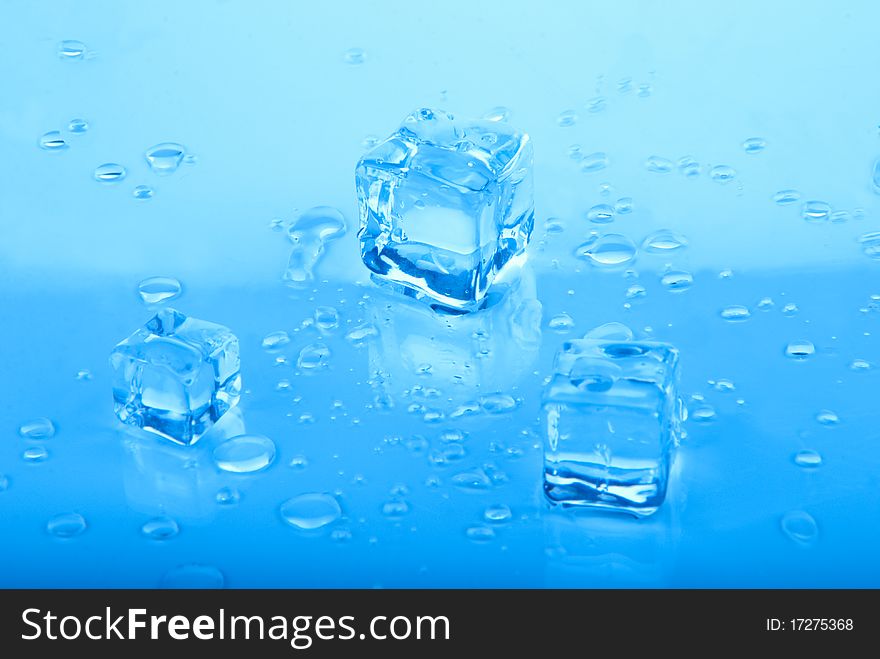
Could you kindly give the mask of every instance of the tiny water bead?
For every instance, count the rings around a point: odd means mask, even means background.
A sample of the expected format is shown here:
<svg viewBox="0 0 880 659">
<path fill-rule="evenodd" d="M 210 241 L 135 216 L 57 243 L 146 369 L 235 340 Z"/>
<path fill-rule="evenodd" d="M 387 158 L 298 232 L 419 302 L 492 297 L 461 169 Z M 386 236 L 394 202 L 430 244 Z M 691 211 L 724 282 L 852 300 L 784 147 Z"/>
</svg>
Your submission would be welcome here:
<svg viewBox="0 0 880 659">
<path fill-rule="evenodd" d="M 815 347 L 813 343 L 807 340 L 797 340 L 791 342 L 786 346 L 785 351 L 786 356 L 794 359 L 801 360 L 805 359 L 815 353 Z"/>
<path fill-rule="evenodd" d="M 577 122 L 578 118 L 577 114 L 571 110 L 567 110 L 560 113 L 557 118 L 556 122 L 559 127 L 571 127 Z"/>
<path fill-rule="evenodd" d="M 684 156 L 677 161 L 677 166 L 679 173 L 689 178 L 693 178 L 699 176 L 702 172 L 702 168 L 698 161 L 691 156 Z"/>
<path fill-rule="evenodd" d="M 308 461 L 306 457 L 302 455 L 297 455 L 292 457 L 289 463 L 289 467 L 300 470 L 305 469 L 308 465 Z"/>
<path fill-rule="evenodd" d="M 796 510 L 785 513 L 781 519 L 781 527 L 784 534 L 791 540 L 800 545 L 807 546 L 815 542 L 818 535 L 818 527 L 814 518 L 805 511 Z"/>
<path fill-rule="evenodd" d="M 821 425 L 828 426 L 833 426 L 839 424 L 840 420 L 838 416 L 833 410 L 823 409 L 816 415 L 816 419 Z"/>
<path fill-rule="evenodd" d="M 802 218 L 811 222 L 821 222 L 828 219 L 832 210 L 830 205 L 824 201 L 816 200 L 809 200 L 804 203 L 802 209 Z"/>
<path fill-rule="evenodd" d="M 634 337 L 633 331 L 627 326 L 618 322 L 609 322 L 595 327 L 584 334 L 583 338 L 587 339 L 605 341 L 631 341 Z"/>
<path fill-rule="evenodd" d="M 625 294 L 625 298 L 629 300 L 646 297 L 647 291 L 643 285 L 639 284 L 634 284 L 626 289 Z"/>
<path fill-rule="evenodd" d="M 137 185 L 132 191 L 132 195 L 135 199 L 143 201 L 151 199 L 154 196 L 155 192 L 153 188 L 149 186 L 145 185 Z"/>
<path fill-rule="evenodd" d="M 575 252 L 578 257 L 585 259 L 598 266 L 619 266 L 629 263 L 635 258 L 637 250 L 636 245 L 628 237 L 618 234 L 606 234 L 594 238 L 580 245 Z"/>
<path fill-rule="evenodd" d="M 168 175 L 175 172 L 186 155 L 186 148 L 181 144 L 170 142 L 166 142 L 155 145 L 147 150 L 144 155 L 150 168 L 155 174 L 162 175 Z"/>
<path fill-rule="evenodd" d="M 498 523 L 502 523 L 510 521 L 512 518 L 512 512 L 509 506 L 505 504 L 490 505 L 484 510 L 483 517 L 487 522 Z"/>
<path fill-rule="evenodd" d="M 326 306 L 320 306 L 315 309 L 314 318 L 315 324 L 320 330 L 329 331 L 337 328 L 339 324 L 339 313 L 334 307 Z"/>
<path fill-rule="evenodd" d="M 225 578 L 222 572 L 214 566 L 195 563 L 178 566 L 168 571 L 162 578 L 160 584 L 162 588 L 171 589 L 222 589 L 225 584 Z"/>
<path fill-rule="evenodd" d="M 575 325 L 573 318 L 568 314 L 563 312 L 552 317 L 548 322 L 548 328 L 559 333 L 564 333 L 570 331 Z"/>
<path fill-rule="evenodd" d="M 715 419 L 717 415 L 715 409 L 710 405 L 706 404 L 702 404 L 689 412 L 689 418 L 694 421 L 700 423 L 706 423 Z"/>
<path fill-rule="evenodd" d="M 682 249 L 688 245 L 687 239 L 683 236 L 667 229 L 662 229 L 649 234 L 643 241 L 642 248 L 649 253 L 658 253 L 663 254 Z"/>
<path fill-rule="evenodd" d="M 861 235 L 858 239 L 862 247 L 863 253 L 868 257 L 875 260 L 880 259 L 880 231 L 871 232 Z"/>
<path fill-rule="evenodd" d="M 614 209 L 609 204 L 598 204 L 590 208 L 587 214 L 587 219 L 591 222 L 599 224 L 607 224 L 613 222 L 615 213 Z"/>
<path fill-rule="evenodd" d="M 24 450 L 22 457 L 26 462 L 33 463 L 38 463 L 43 462 L 49 458 L 49 452 L 44 446 L 35 446 L 34 447 L 30 447 Z"/>
<path fill-rule="evenodd" d="M 749 309 L 747 307 L 740 305 L 730 305 L 730 306 L 723 308 L 720 312 L 721 317 L 725 320 L 732 322 L 737 322 L 744 321 L 750 318 L 751 314 Z"/>
<path fill-rule="evenodd" d="M 182 289 L 180 281 L 172 277 L 160 276 L 155 276 L 142 280 L 138 285 L 138 293 L 142 301 L 146 304 L 160 304 L 175 299 L 180 296 Z"/>
<path fill-rule="evenodd" d="M 270 466 L 275 459 L 276 449 L 274 442 L 270 439 L 262 435 L 250 435 L 246 434 L 233 437 L 216 447 L 213 452 L 214 461 L 221 470 L 234 473 L 251 473 L 263 470 Z"/>
<path fill-rule="evenodd" d="M 262 339 L 261 345 L 264 350 L 273 351 L 281 348 L 290 343 L 290 338 L 287 332 L 282 330 L 271 332 Z"/>
<path fill-rule="evenodd" d="M 674 167 L 674 163 L 669 159 L 654 155 L 652 155 L 646 159 L 644 164 L 646 169 L 649 171 L 657 173 L 669 173 Z"/>
<path fill-rule="evenodd" d="M 127 172 L 124 166 L 116 163 L 106 163 L 97 167 L 94 172 L 94 179 L 102 183 L 116 183 L 122 181 L 126 176 Z"/>
<path fill-rule="evenodd" d="M 742 144 L 742 147 L 747 154 L 756 154 L 764 151 L 767 145 L 766 141 L 763 139 L 758 137 L 754 137 L 745 140 Z"/>
<path fill-rule="evenodd" d="M 478 543 L 486 543 L 495 539 L 496 533 L 494 529 L 488 526 L 474 526 L 472 527 L 468 527 L 465 532 L 466 537 L 472 541 Z"/>
<path fill-rule="evenodd" d="M 501 122 L 507 121 L 511 115 L 511 111 L 509 108 L 502 106 L 496 106 L 488 111 L 483 117 L 486 121 Z"/>
<path fill-rule="evenodd" d="M 241 498 L 240 492 L 235 488 L 224 486 L 217 491 L 215 499 L 219 505 L 233 505 L 238 503 Z"/>
<path fill-rule="evenodd" d="M 326 368 L 329 364 L 329 360 L 331 355 L 330 349 L 322 343 L 313 343 L 302 348 L 298 356 L 297 363 L 298 368 L 310 371 L 318 370 Z"/>
<path fill-rule="evenodd" d="M 66 60 L 83 60 L 87 52 L 87 47 L 83 42 L 76 40 L 63 40 L 58 44 L 57 51 L 59 58 Z"/>
<path fill-rule="evenodd" d="M 850 363 L 849 368 L 854 371 L 866 371 L 872 368 L 871 363 L 863 359 L 855 359 Z"/>
<path fill-rule="evenodd" d="M 285 522 L 297 529 L 304 530 L 315 530 L 326 526 L 338 520 L 342 515 L 342 511 L 338 501 L 334 496 L 326 493 L 305 493 L 287 500 L 280 506 L 280 513 Z"/>
<path fill-rule="evenodd" d="M 759 300 L 756 305 L 757 309 L 761 311 L 768 311 L 773 308 L 775 304 L 773 300 L 768 297 L 766 297 Z"/>
<path fill-rule="evenodd" d="M 392 518 L 400 518 L 407 514 L 410 510 L 409 505 L 405 500 L 399 499 L 394 499 L 384 503 L 382 507 L 382 513 L 385 517 Z"/>
<path fill-rule="evenodd" d="M 87 369 L 79 369 L 76 374 L 76 380 L 81 381 L 88 381 L 92 379 L 92 373 Z"/>
<path fill-rule="evenodd" d="M 480 408 L 485 412 L 491 414 L 500 414 L 512 411 L 518 406 L 517 400 L 508 394 L 498 393 L 494 393 L 479 397 L 479 402 Z"/>
<path fill-rule="evenodd" d="M 880 194 L 880 159 L 877 159 L 873 165 L 872 174 L 872 186 L 875 193 Z"/>
<path fill-rule="evenodd" d="M 50 151 L 60 151 L 68 148 L 68 144 L 64 139 L 60 131 L 55 130 L 44 133 L 40 138 L 39 145 L 42 149 Z"/>
<path fill-rule="evenodd" d="M 630 197 L 622 197 L 618 198 L 614 206 L 615 213 L 620 214 L 628 214 L 633 212 L 634 205 L 633 204 L 633 199 Z"/>
<path fill-rule="evenodd" d="M 797 314 L 799 310 L 798 306 L 794 303 L 787 303 L 782 307 L 781 311 L 783 315 L 790 316 Z"/>
<path fill-rule="evenodd" d="M 821 456 L 817 451 L 808 449 L 803 449 L 794 454 L 793 459 L 794 463 L 798 466 L 807 469 L 814 469 L 822 465 L 823 460 Z"/>
<path fill-rule="evenodd" d="M 672 292 L 682 292 L 688 290 L 693 285 L 694 279 L 692 274 L 686 271 L 678 270 L 672 270 L 662 275 L 660 282 L 666 289 Z"/>
<path fill-rule="evenodd" d="M 30 440 L 43 440 L 51 438 L 55 435 L 56 429 L 53 422 L 49 419 L 45 417 L 38 417 L 27 421 L 19 426 L 18 431 L 21 437 Z"/>
<path fill-rule="evenodd" d="M 609 163 L 609 158 L 605 152 L 594 152 L 581 157 L 580 166 L 581 171 L 586 173 L 598 171 L 605 169 Z"/>
<path fill-rule="evenodd" d="M 732 167 L 725 165 L 716 165 L 710 169 L 709 174 L 710 178 L 714 181 L 721 184 L 727 184 L 733 181 L 737 177 L 737 172 Z"/>
<path fill-rule="evenodd" d="M 843 210 L 835 211 L 830 214 L 829 218 L 832 223 L 843 223 L 849 221 L 852 217 L 849 211 Z"/>
<path fill-rule="evenodd" d="M 62 513 L 51 518 L 48 522 L 46 527 L 49 534 L 59 538 L 71 538 L 82 534 L 87 528 L 87 523 L 84 517 L 78 513 Z"/>
<path fill-rule="evenodd" d="M 174 519 L 163 515 L 151 519 L 144 523 L 141 529 L 143 535 L 153 540 L 163 541 L 175 537 L 179 532 L 179 525 Z"/>
<path fill-rule="evenodd" d="M 10 482 L 9 478 L 5 474 L 0 473 L 0 492 L 4 492 L 4 491 L 8 490 Z"/>
<path fill-rule="evenodd" d="M 801 196 L 797 190 L 791 189 L 784 189 L 777 192 L 773 197 L 774 202 L 779 205 L 790 205 L 800 200 Z"/>
<path fill-rule="evenodd" d="M 363 48 L 353 47 L 345 51 L 344 56 L 346 63 L 353 65 L 363 64 L 366 59 L 366 54 Z"/>
<path fill-rule="evenodd" d="M 564 232 L 566 227 L 564 220 L 555 217 L 551 217 L 546 220 L 545 225 L 545 230 L 547 234 L 558 234 Z"/>
<path fill-rule="evenodd" d="M 87 132 L 89 128 L 89 125 L 87 121 L 81 118 L 75 118 L 70 120 L 68 124 L 68 131 L 75 134 L 82 134 Z"/>
<path fill-rule="evenodd" d="M 369 323 L 362 323 L 357 325 L 347 332 L 345 336 L 346 341 L 357 347 L 364 345 L 370 339 L 378 336 L 378 331 L 375 326 Z"/>
<path fill-rule="evenodd" d="M 607 106 L 607 99 L 601 96 L 597 96 L 589 100 L 585 108 L 591 113 L 596 113 L 601 112 L 605 110 Z"/>
</svg>

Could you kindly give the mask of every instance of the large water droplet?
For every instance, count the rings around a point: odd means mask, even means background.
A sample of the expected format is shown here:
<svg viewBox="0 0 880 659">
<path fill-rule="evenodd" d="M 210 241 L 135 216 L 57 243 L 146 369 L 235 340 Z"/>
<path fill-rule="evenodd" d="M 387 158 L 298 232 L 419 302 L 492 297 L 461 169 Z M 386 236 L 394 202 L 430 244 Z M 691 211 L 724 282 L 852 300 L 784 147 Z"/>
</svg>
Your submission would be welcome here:
<svg viewBox="0 0 880 659">
<path fill-rule="evenodd" d="M 327 526 L 340 518 L 342 514 L 341 508 L 336 498 L 327 493 L 307 493 L 292 498 L 284 502 L 280 508 L 281 515 L 286 522 L 296 528 L 304 530 L 314 530 Z"/>
<path fill-rule="evenodd" d="M 736 178 L 737 173 L 732 167 L 724 165 L 718 165 L 711 168 L 709 172 L 709 175 L 712 180 L 718 183 L 724 184 L 728 184 Z"/>
<path fill-rule="evenodd" d="M 144 523 L 141 530 L 144 535 L 150 539 L 162 541 L 172 538 L 179 533 L 179 526 L 177 522 L 170 517 L 164 515 L 153 518 Z"/>
<path fill-rule="evenodd" d="M 668 253 L 685 247 L 689 244 L 685 237 L 667 229 L 662 229 L 648 235 L 643 242 L 643 249 L 652 253 Z"/>
<path fill-rule="evenodd" d="M 674 168 L 674 164 L 671 160 L 659 156 L 653 155 L 646 159 L 644 164 L 646 169 L 649 171 L 657 173 L 668 173 Z"/>
<path fill-rule="evenodd" d="M 94 172 L 94 178 L 98 181 L 104 183 L 116 183 L 121 181 L 125 178 L 127 173 L 125 167 L 116 163 L 106 163 L 97 167 Z"/>
<path fill-rule="evenodd" d="M 751 315 L 750 311 L 747 307 L 740 305 L 731 305 L 722 309 L 720 313 L 721 317 L 725 320 L 733 322 L 743 321 L 749 319 Z"/>
<path fill-rule="evenodd" d="M 143 201 L 151 199 L 154 195 L 154 190 L 152 187 L 145 185 L 137 185 L 132 191 L 132 196 L 138 200 Z"/>
<path fill-rule="evenodd" d="M 213 452 L 213 458 L 219 468 L 224 471 L 236 473 L 251 473 L 265 469 L 274 461 L 276 450 L 274 442 L 267 437 L 260 435 L 238 435 L 217 446 Z"/>
<path fill-rule="evenodd" d="M 54 424 L 50 419 L 43 417 L 37 417 L 22 424 L 19 428 L 19 434 L 24 438 L 30 440 L 43 440 L 48 439 L 54 436 L 56 431 Z"/>
<path fill-rule="evenodd" d="M 680 292 L 689 289 L 693 284 L 693 275 L 687 271 L 671 270 L 663 275 L 660 280 L 661 284 L 671 292 Z"/>
<path fill-rule="evenodd" d="M 822 465 L 822 457 L 816 450 L 804 449 L 796 453 L 793 458 L 794 463 L 800 467 L 807 469 L 814 469 Z"/>
<path fill-rule="evenodd" d="M 159 276 L 154 276 L 141 281 L 138 286 L 138 293 L 142 300 L 146 304 L 158 304 L 175 299 L 182 293 L 182 286 L 179 280 L 171 277 Z"/>
<path fill-rule="evenodd" d="M 807 340 L 797 340 L 791 342 L 786 346 L 785 353 L 786 356 L 794 359 L 804 359 L 814 354 L 815 352 L 815 347 L 813 343 Z"/>
<path fill-rule="evenodd" d="M 330 349 L 322 343 L 314 343 L 304 347 L 300 352 L 297 361 L 297 366 L 302 369 L 313 370 L 326 368 L 329 364 L 329 360 L 331 355 Z"/>
<path fill-rule="evenodd" d="M 345 51 L 344 58 L 347 64 L 358 65 L 363 63 L 366 59 L 366 54 L 363 48 L 353 47 Z"/>
<path fill-rule="evenodd" d="M 581 160 L 580 165 L 581 171 L 588 173 L 603 170 L 608 166 L 609 162 L 608 155 L 604 152 L 594 152 L 584 156 Z"/>
<path fill-rule="evenodd" d="M 339 313 L 334 307 L 326 306 L 320 306 L 315 309 L 314 318 L 315 324 L 318 328 L 325 331 L 329 331 L 337 328 L 339 323 Z"/>
<path fill-rule="evenodd" d="M 50 534 L 60 538 L 70 538 L 82 534 L 87 528 L 87 523 L 84 517 L 78 513 L 65 513 L 54 516 L 47 522 L 47 530 Z"/>
<path fill-rule="evenodd" d="M 548 328 L 554 331 L 562 333 L 568 332 L 575 326 L 575 322 L 569 314 L 563 312 L 552 317 L 548 322 Z"/>
<path fill-rule="evenodd" d="M 613 222 L 614 218 L 614 210 L 609 204 L 597 204 L 589 209 L 587 213 L 587 219 L 591 222 L 599 224 L 607 224 Z"/>
<path fill-rule="evenodd" d="M 762 152 L 766 148 L 767 144 L 764 139 L 757 137 L 747 139 L 743 142 L 742 146 L 745 152 L 749 154 L 754 154 Z"/>
<path fill-rule="evenodd" d="M 194 563 L 178 566 L 164 574 L 161 581 L 161 587 L 168 589 L 220 589 L 224 587 L 225 578 L 222 572 L 213 566 Z"/>
<path fill-rule="evenodd" d="M 68 124 L 68 128 L 69 132 L 76 134 L 82 134 L 88 131 L 89 125 L 87 121 L 81 118 L 75 118 L 70 120 Z"/>
<path fill-rule="evenodd" d="M 346 228 L 343 214 L 333 207 L 321 206 L 309 209 L 293 221 L 288 228 L 288 236 L 293 245 L 287 270 L 284 275 L 284 279 L 294 286 L 302 286 L 314 278 L 313 270 L 324 251 L 326 242 L 337 239 L 345 234 Z"/>
<path fill-rule="evenodd" d="M 628 237 L 618 234 L 606 234 L 590 240 L 580 245 L 575 252 L 578 257 L 588 260 L 595 265 L 604 266 L 619 266 L 630 262 L 636 257 L 636 246 Z"/>
<path fill-rule="evenodd" d="M 84 58 L 87 52 L 87 47 L 83 42 L 76 40 L 63 40 L 58 44 L 57 53 L 60 58 L 66 60 L 80 60 Z"/>
<path fill-rule="evenodd" d="M 816 540 L 818 533 L 818 527 L 812 516 L 803 511 L 789 511 L 782 516 L 781 523 L 781 527 L 784 534 L 789 538 L 798 544 L 806 546 L 812 544 Z"/>
<path fill-rule="evenodd" d="M 59 151 L 68 148 L 68 145 L 64 139 L 60 131 L 55 130 L 44 133 L 40 138 L 39 145 L 42 149 L 50 151 Z"/>
<path fill-rule="evenodd" d="M 178 168 L 183 159 L 186 154 L 186 148 L 182 145 L 177 143 L 168 142 L 158 144 L 148 149 L 145 153 L 145 157 L 152 171 L 159 175 L 166 175 L 174 173 Z"/>
<path fill-rule="evenodd" d="M 804 203 L 802 209 L 802 218 L 811 222 L 820 222 L 828 219 L 832 210 L 829 204 L 823 201 L 815 200 L 809 200 Z"/>
<path fill-rule="evenodd" d="M 785 189 L 777 192 L 773 197 L 774 202 L 779 205 L 787 205 L 792 204 L 800 200 L 801 196 L 797 190 L 789 189 Z"/>
</svg>

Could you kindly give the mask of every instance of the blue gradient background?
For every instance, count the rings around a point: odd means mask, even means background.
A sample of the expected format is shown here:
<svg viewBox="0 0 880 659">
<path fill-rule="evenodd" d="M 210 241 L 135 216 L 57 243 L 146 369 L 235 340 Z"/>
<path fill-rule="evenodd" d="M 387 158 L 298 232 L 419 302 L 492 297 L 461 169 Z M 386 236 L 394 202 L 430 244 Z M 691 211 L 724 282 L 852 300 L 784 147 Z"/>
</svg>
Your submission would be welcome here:
<svg viewBox="0 0 880 659">
<path fill-rule="evenodd" d="M 868 303 L 880 290 L 879 264 L 863 255 L 857 236 L 880 229 L 880 198 L 871 188 L 871 166 L 880 153 L 878 8 L 866 2 L 608 3 L 447 2 L 430 8 L 411 3 L 157 2 L 5 2 L 0 5 L 0 467 L 10 486 L 0 494 L 0 586 L 157 586 L 174 567 L 195 563 L 218 568 L 229 587 L 880 586 L 880 435 L 877 407 L 880 313 Z M 523 296 L 541 301 L 544 321 L 540 349 L 519 351 L 504 305 L 448 328 L 427 312 L 374 289 L 358 259 L 353 171 L 366 135 L 386 136 L 413 107 L 432 106 L 475 117 L 501 104 L 535 142 L 536 223 Z M 559 514 L 542 502 L 539 395 L 560 342 L 611 320 L 680 347 L 683 395 L 702 394 L 718 413 L 710 423 L 688 423 L 667 502 L 652 519 Z M 243 477 L 218 472 L 210 459 L 211 437 L 190 451 L 122 431 L 113 416 L 107 354 L 150 315 L 136 294 L 137 282 L 150 275 L 175 275 L 185 284 L 177 309 L 230 327 L 242 341 L 242 374 L 247 391 L 230 425 L 274 438 L 279 455 L 268 471 Z M 425 382 L 401 366 L 400 347 L 409 336 L 437 338 L 418 348 L 426 361 L 467 354 L 478 327 L 488 328 L 493 350 L 457 397 L 502 390 L 522 400 L 515 412 L 430 424 L 408 411 L 404 391 L 417 383 L 449 392 L 448 372 L 438 366 Z M 327 247 L 314 290 L 294 291 L 281 283 L 291 244 L 268 223 L 316 205 L 334 205 L 346 215 L 349 233 Z M 624 309 L 627 279 L 574 258 L 573 250 L 592 229 L 623 233 L 637 242 L 660 227 L 688 237 L 689 249 L 670 258 L 641 253 L 634 264 L 648 295 Z M 300 376 L 259 347 L 263 335 L 282 328 L 292 334 L 288 358 L 317 338 L 313 327 L 294 332 L 320 303 L 338 308 L 343 328 L 326 339 L 333 353 L 329 370 Z M 304 535 L 282 522 L 280 502 L 311 491 L 336 492 L 346 517 L 321 533 Z M 865 217 L 838 224 L 803 222 L 799 205 L 777 206 L 771 196 L 784 187 Z M 464 458 L 440 467 L 404 446 L 416 434 L 438 449 L 440 432 L 453 426 L 467 432 Z M 142 152 L 161 141 L 180 141 L 199 158 L 164 179 L 150 173 Z M 39 415 L 57 423 L 45 463 L 27 464 L 17 426 Z M 91 129 L 58 155 L 37 148 L 38 137 L 76 117 L 88 119 Z M 475 543 L 464 533 L 495 503 L 509 504 L 514 514 L 490 542 Z M 698 180 L 646 171 L 644 160 L 694 156 L 705 168 Z M 590 205 L 632 196 L 636 211 L 600 228 L 584 219 Z M 816 519 L 816 541 L 803 546 L 782 533 L 780 519 L 794 509 Z M 88 520 L 86 533 L 59 540 L 45 531 L 50 516 L 75 510 Z M 371 344 L 355 349 L 341 338 L 349 326 L 385 314 L 389 319 Z M 180 523 L 180 535 L 162 543 L 144 538 L 140 525 L 163 511 Z M 566 153 L 572 143 L 610 155 L 607 169 L 586 175 Z M 453 475 L 486 467 L 503 481 L 477 493 L 452 486 Z M 692 289 L 672 295 L 658 283 L 666 262 L 695 273 Z M 393 409 L 377 413 L 367 381 L 377 367 L 386 368 Z M 128 167 L 127 180 L 109 187 L 92 180 L 94 167 L 109 160 Z M 62 39 L 81 39 L 97 56 L 81 61 L 60 61 L 55 50 Z M 382 505 L 402 482 L 411 511 L 396 521 L 382 515 Z M 817 354 L 799 363 L 783 356 L 788 341 L 812 340 Z M 705 174 L 708 163 L 735 167 L 736 181 L 720 186 Z M 824 465 L 810 472 L 791 459 L 801 448 L 820 451 Z M 750 320 L 729 324 L 718 312 L 731 303 L 752 308 Z M 568 335 L 549 330 L 546 320 L 565 311 L 576 321 Z M 218 487 L 239 488 L 242 502 L 223 508 L 213 500 Z M 740 144 L 752 136 L 767 140 L 765 152 L 747 155 Z M 139 183 L 156 187 L 154 199 L 138 203 L 130 192 Z M 841 423 L 827 428 L 814 419 L 821 408 L 835 410 Z M 365 48 L 367 60 L 354 67 L 343 58 L 349 47 Z M 547 236 L 543 226 L 551 215 L 565 220 L 565 232 Z M 557 127 L 557 114 L 572 108 L 580 117 L 573 127 Z M 718 392 L 707 380 L 732 379 L 736 392 Z M 595 96 L 606 97 L 606 109 L 592 114 L 585 106 Z M 351 530 L 350 542 L 332 541 L 332 527 Z M 876 366 L 861 373 L 847 367 L 857 357 Z M 297 454 L 309 458 L 305 470 L 287 466 Z M 618 80 L 632 77 L 633 91 L 619 94 Z M 777 304 L 764 313 L 754 305 L 765 296 Z M 291 392 L 275 392 L 281 378 L 291 380 Z M 780 312 L 791 301 L 800 311 L 790 317 Z M 77 381 L 79 369 L 90 369 L 93 380 Z M 315 423 L 296 422 L 307 411 Z"/>
</svg>

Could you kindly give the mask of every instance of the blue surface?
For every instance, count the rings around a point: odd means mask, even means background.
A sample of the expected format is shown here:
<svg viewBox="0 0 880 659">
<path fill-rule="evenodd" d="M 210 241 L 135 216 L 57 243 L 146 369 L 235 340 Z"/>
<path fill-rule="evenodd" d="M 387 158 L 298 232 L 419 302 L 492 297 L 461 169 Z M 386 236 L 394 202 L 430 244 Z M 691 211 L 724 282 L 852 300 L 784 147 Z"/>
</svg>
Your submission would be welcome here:
<svg viewBox="0 0 880 659">
<path fill-rule="evenodd" d="M 0 5 L 0 46 L 0 235 L 0 433 L 0 586 L 142 586 L 204 584 L 230 586 L 880 586 L 880 437 L 876 402 L 880 373 L 877 237 L 880 201 L 871 179 L 879 153 L 876 31 L 880 10 L 864 2 L 804 6 L 800 3 L 567 3 L 551 7 L 450 2 L 437 12 L 404 3 L 261 4 L 219 3 L 9 2 Z M 479 118 L 501 105 L 534 143 L 536 225 L 523 284 L 484 313 L 437 318 L 422 305 L 374 288 L 359 257 L 354 166 L 375 138 L 383 138 L 415 107 L 437 107 Z M 553 513 L 543 504 L 540 397 L 561 342 L 612 320 L 680 350 L 681 386 L 690 414 L 664 506 L 650 519 Z M 114 415 L 109 350 L 153 315 L 136 292 L 141 279 L 174 276 L 184 285 L 173 305 L 188 315 L 227 326 L 241 339 L 243 393 L 240 407 L 190 450 L 123 430 Z M 319 250 L 312 285 L 301 291 L 283 279 L 295 246 L 284 230 L 300 211 L 330 205 L 343 213 L 349 230 Z M 221 440 L 244 433 L 274 440 L 275 463 L 254 475 L 220 471 L 211 452 Z M 294 528 L 281 513 L 283 503 L 307 493 L 327 493 L 339 503 L 342 516 L 313 531 Z M 152 171 L 143 153 L 162 142 L 179 142 L 198 159 L 161 178 Z M 655 254 L 642 241 L 662 228 L 687 238 L 687 247 Z M 53 419 L 54 437 L 25 440 L 17 428 L 37 416 Z M 114 184 L 95 181 L 95 169 L 105 163 L 122 165 L 128 174 Z M 82 58 L 57 55 L 62 40 L 80 40 L 89 49 Z M 272 353 L 262 348 L 263 337 L 283 329 L 292 340 Z M 338 329 L 313 320 L 319 305 L 338 310 Z M 40 149 L 41 135 L 57 129 L 68 149 Z M 487 507 L 509 505 L 510 521 L 484 521 Z M 821 454 L 819 467 L 800 467 L 794 458 L 805 449 Z M 783 189 L 799 192 L 791 205 L 773 200 Z M 170 517 L 180 532 L 157 540 Z M 68 130 L 73 118 L 88 122 L 86 133 Z M 134 198 L 136 185 L 154 189 L 152 198 Z"/>
</svg>

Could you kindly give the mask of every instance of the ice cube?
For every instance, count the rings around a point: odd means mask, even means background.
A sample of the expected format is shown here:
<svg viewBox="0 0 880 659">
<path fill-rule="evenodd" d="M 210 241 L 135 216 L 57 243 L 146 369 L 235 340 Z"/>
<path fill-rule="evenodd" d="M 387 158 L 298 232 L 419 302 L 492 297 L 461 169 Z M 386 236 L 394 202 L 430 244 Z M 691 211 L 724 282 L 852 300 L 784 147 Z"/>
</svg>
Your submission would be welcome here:
<svg viewBox="0 0 880 659">
<path fill-rule="evenodd" d="M 662 343 L 581 339 L 566 342 L 557 355 L 553 376 L 544 393 L 544 414 L 546 433 L 544 451 L 544 491 L 550 502 L 573 506 L 587 506 L 622 510 L 641 516 L 655 512 L 665 498 L 669 471 L 680 431 L 680 417 L 678 391 L 678 354 L 676 348 Z"/>
<path fill-rule="evenodd" d="M 167 308 L 160 311 L 142 327 L 117 345 L 111 353 L 110 362 L 115 374 L 113 389 L 116 415 L 125 423 L 153 432 L 180 444 L 191 444 L 198 440 L 223 414 L 238 403 L 241 387 L 238 339 L 224 326 L 187 317 L 174 309 Z"/>
<path fill-rule="evenodd" d="M 532 149 L 528 136 L 501 122 L 457 119 L 443 110 L 420 109 L 410 114 L 396 132 L 365 155 L 357 165 L 356 178 L 360 207 L 360 242 L 363 261 L 376 278 L 398 284 L 417 297 L 426 296 L 441 306 L 468 311 L 480 308 L 493 281 L 503 269 L 522 263 L 533 226 Z"/>
</svg>

